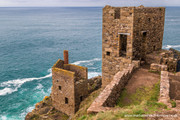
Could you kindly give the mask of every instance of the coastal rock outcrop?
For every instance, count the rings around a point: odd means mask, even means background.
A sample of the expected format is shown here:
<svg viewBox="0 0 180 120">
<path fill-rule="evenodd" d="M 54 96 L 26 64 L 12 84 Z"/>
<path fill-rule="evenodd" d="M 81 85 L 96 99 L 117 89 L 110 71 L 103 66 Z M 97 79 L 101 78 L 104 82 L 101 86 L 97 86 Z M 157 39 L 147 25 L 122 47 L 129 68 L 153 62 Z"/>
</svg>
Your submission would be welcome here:
<svg viewBox="0 0 180 120">
<path fill-rule="evenodd" d="M 66 120 L 70 117 L 69 116 L 55 109 L 52 105 L 52 100 L 51 96 L 45 96 L 44 99 L 35 105 L 35 109 L 30 112 L 26 115 L 25 120 Z M 98 77 L 94 77 L 90 79 L 88 79 L 88 90 L 89 94 L 96 90 L 100 88 L 102 83 L 102 79 L 101 76 L 96 76 Z"/>
<path fill-rule="evenodd" d="M 45 99 L 44 97 L 43 101 L 40 102 L 35 105 L 35 109 L 31 112 L 30 112 L 26 115 L 25 120 L 66 120 L 70 117 L 65 114 L 59 111 L 58 111 L 53 107 L 52 106 L 52 101 L 51 96 L 45 96 Z"/>
</svg>

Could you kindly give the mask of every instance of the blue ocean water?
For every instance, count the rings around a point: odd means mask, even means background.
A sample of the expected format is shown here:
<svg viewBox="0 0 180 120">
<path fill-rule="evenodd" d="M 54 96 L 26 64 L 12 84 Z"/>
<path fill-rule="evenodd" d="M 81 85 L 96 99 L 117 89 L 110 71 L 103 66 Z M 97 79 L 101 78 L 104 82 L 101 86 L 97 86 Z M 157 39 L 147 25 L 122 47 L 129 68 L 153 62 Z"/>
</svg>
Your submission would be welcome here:
<svg viewBox="0 0 180 120">
<path fill-rule="evenodd" d="M 88 72 L 89 78 L 101 74 L 101 54 L 102 14 L 102 7 L 82 8 L 65 8 L 47 7 L 45 8 L 0 8 L 0 119 L 5 120 L 21 120 L 25 118 L 26 113 L 32 110 L 35 104 L 43 99 L 43 97 L 50 94 L 52 84 L 51 77 L 51 68 L 58 58 L 63 58 L 63 50 L 69 50 L 69 59 L 71 63 L 88 67 Z M 167 49 L 171 47 L 180 50 L 180 7 L 166 7 L 166 17 L 163 48 Z"/>
</svg>

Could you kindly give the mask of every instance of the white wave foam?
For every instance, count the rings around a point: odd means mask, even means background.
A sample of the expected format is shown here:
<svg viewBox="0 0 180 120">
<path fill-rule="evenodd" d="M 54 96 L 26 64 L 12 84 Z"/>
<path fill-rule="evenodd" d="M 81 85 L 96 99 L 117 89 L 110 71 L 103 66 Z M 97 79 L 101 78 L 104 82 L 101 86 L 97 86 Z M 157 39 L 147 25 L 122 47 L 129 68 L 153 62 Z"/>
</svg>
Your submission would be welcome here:
<svg viewBox="0 0 180 120">
<path fill-rule="evenodd" d="M 52 75 L 52 69 L 50 69 L 52 68 L 48 69 L 49 74 L 45 76 L 37 78 L 29 78 L 17 79 L 4 82 L 0 84 L 0 87 L 4 87 L 4 89 L 1 89 L 0 92 L 0 96 L 2 96 L 13 93 L 14 92 L 18 91 L 18 87 L 19 89 L 24 83 L 36 80 L 39 80 L 51 77 Z M 93 65 L 93 63 L 91 62 L 101 61 L 101 58 L 95 58 L 91 60 L 77 61 L 71 64 L 79 65 L 83 63 L 86 63 L 88 65 Z M 89 77 L 87 78 L 91 78 L 102 74 L 99 72 L 89 72 L 88 75 Z M 41 85 L 40 87 L 39 85 L 35 88 L 40 89 L 44 86 Z"/>
<path fill-rule="evenodd" d="M 88 63 L 97 61 L 101 61 L 101 58 L 95 58 L 91 60 L 78 61 L 77 61 L 71 64 L 79 65 L 83 63 Z"/>
<path fill-rule="evenodd" d="M 167 46 L 163 46 L 163 48 L 167 49 L 172 48 L 180 48 L 180 45 L 165 45 Z"/>
<path fill-rule="evenodd" d="M 93 70 L 98 69 L 98 67 L 88 67 L 88 69 L 92 69 Z"/>
<path fill-rule="evenodd" d="M 51 92 L 51 87 L 47 90 L 49 95 Z"/>
<path fill-rule="evenodd" d="M 42 84 L 39 83 L 37 87 L 34 89 L 42 89 L 43 88 Z"/>
<path fill-rule="evenodd" d="M 51 73 L 52 72 L 52 68 L 51 68 L 46 71 L 49 73 Z"/>
<path fill-rule="evenodd" d="M 20 115 L 20 116 L 22 119 L 25 118 L 25 117 L 27 113 L 32 111 L 33 110 L 35 105 L 34 105 L 32 106 L 31 106 L 27 108 L 25 108 L 27 109 L 23 111 Z"/>
<path fill-rule="evenodd" d="M 32 106 L 27 108 L 26 110 L 27 112 L 31 112 L 34 108 L 35 105 Z"/>
<path fill-rule="evenodd" d="M 10 88 L 5 88 L 1 90 L 0 91 L 0 96 L 7 95 L 5 94 L 10 94 L 17 91 L 17 88 L 14 89 Z"/>
<path fill-rule="evenodd" d="M 1 83 L 0 86 L 1 87 L 6 87 L 4 89 L 0 90 L 0 96 L 1 96 L 13 93 L 14 92 L 18 91 L 18 87 L 19 89 L 24 83 L 36 80 L 39 80 L 51 77 L 52 76 L 51 69 L 48 69 L 48 72 L 51 72 L 47 75 L 42 77 L 36 78 L 26 78 L 20 79 L 12 80 L 5 82 Z"/>
<path fill-rule="evenodd" d="M 86 64 L 87 66 L 89 66 L 88 68 L 90 69 L 98 69 L 92 65 L 94 65 L 94 62 L 101 61 L 102 59 L 101 58 L 95 58 L 90 60 L 77 61 L 73 63 L 71 63 L 76 65 Z M 99 75 L 101 75 L 101 72 L 88 72 L 88 78 L 91 78 Z M 90 66 L 92 66 L 90 67 Z"/>
<path fill-rule="evenodd" d="M 180 19 L 166 19 L 166 21 L 175 22 L 176 22 L 180 21 Z"/>
<path fill-rule="evenodd" d="M 100 72 L 88 72 L 88 77 L 89 79 L 93 77 L 95 77 L 103 74 Z"/>
<path fill-rule="evenodd" d="M 180 17 L 180 16 L 166 16 L 166 18 L 170 18 L 168 17 L 172 18 L 175 18 Z"/>
<path fill-rule="evenodd" d="M 3 120 L 7 120 L 7 117 L 5 116 L 1 116 L 1 119 Z"/>
</svg>

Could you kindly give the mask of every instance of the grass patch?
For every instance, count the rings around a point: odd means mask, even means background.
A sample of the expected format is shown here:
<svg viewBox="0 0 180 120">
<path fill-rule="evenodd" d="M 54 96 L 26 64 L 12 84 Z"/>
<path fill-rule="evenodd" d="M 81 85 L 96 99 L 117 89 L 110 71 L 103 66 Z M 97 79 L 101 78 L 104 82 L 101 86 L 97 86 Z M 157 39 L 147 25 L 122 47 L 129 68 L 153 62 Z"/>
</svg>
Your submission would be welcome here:
<svg viewBox="0 0 180 120">
<path fill-rule="evenodd" d="M 102 89 L 99 89 L 93 92 L 80 104 L 80 108 L 79 109 L 76 113 L 72 118 L 72 119 L 77 120 L 88 120 L 89 119 L 93 116 L 95 115 L 89 114 L 91 115 L 87 114 L 87 110 L 95 99 L 99 94 Z"/>
<path fill-rule="evenodd" d="M 122 107 L 133 105 L 137 105 L 143 102 L 144 101 L 158 101 L 159 94 L 160 88 L 160 84 L 159 82 L 157 83 L 152 87 L 147 87 L 141 86 L 143 87 L 138 88 L 134 94 L 131 94 L 127 93 L 127 91 L 125 88 L 122 92 L 117 102 L 117 106 Z"/>
<path fill-rule="evenodd" d="M 124 88 L 122 91 L 117 103 L 117 104 L 119 107 L 123 107 L 124 105 L 124 103 L 120 101 L 123 101 L 127 95 L 127 90 Z"/>
<path fill-rule="evenodd" d="M 158 74 L 160 75 L 162 73 L 158 71 L 149 70 L 148 72 Z"/>
<path fill-rule="evenodd" d="M 176 107 L 176 102 L 173 100 L 170 101 L 173 109 L 174 108 Z"/>
<path fill-rule="evenodd" d="M 111 111 L 102 112 L 95 114 L 87 114 L 86 111 L 87 109 L 99 93 L 101 91 L 93 93 L 84 101 L 83 102 L 80 109 L 73 119 L 82 120 L 120 120 L 118 119 L 123 118 L 126 120 L 144 120 L 147 118 L 129 117 L 126 116 L 130 115 L 138 115 L 151 114 L 162 109 L 167 109 L 167 107 L 166 105 L 162 103 L 158 103 L 158 100 L 160 88 L 160 83 L 158 82 L 152 87 L 143 87 L 143 86 L 137 89 L 135 93 L 131 94 L 128 93 L 126 89 L 123 89 L 123 90 L 117 102 L 116 109 L 117 107 L 117 110 Z"/>
<path fill-rule="evenodd" d="M 82 116 L 77 120 L 84 120 L 88 117 L 84 115 Z"/>
<path fill-rule="evenodd" d="M 154 109 L 157 109 L 157 108 L 163 108 L 163 109 L 167 109 L 167 105 L 164 104 L 164 103 L 159 103 L 155 101 L 147 101 L 146 104 L 150 109 L 153 109 L 155 111 Z M 155 108 L 153 109 L 153 108 Z"/>
<path fill-rule="evenodd" d="M 160 92 L 160 82 L 156 83 L 153 87 L 151 91 L 150 89 L 152 88 L 149 88 L 151 94 L 150 97 L 151 95 L 150 100 L 153 101 L 158 101 L 159 96 Z"/>
<path fill-rule="evenodd" d="M 167 107 L 166 105 L 162 103 L 158 103 L 158 99 L 160 90 L 160 83 L 158 82 L 152 87 L 145 87 L 143 86 L 137 89 L 135 93 L 131 94 L 127 93 L 127 91 L 125 90 L 123 90 L 122 94 L 117 103 L 117 106 L 122 108 L 123 109 L 130 109 L 134 112 L 130 112 L 130 114 L 141 115 L 146 114 L 150 114 L 161 109 L 167 109 Z"/>
</svg>

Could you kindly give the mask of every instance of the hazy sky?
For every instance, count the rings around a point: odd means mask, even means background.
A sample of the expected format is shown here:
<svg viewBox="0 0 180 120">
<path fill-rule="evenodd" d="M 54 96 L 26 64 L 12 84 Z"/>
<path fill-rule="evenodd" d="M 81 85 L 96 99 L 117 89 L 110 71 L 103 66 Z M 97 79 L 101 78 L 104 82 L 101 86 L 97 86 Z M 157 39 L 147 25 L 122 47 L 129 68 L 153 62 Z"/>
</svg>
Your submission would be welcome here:
<svg viewBox="0 0 180 120">
<path fill-rule="evenodd" d="M 180 0 L 0 0 L 0 7 L 17 6 L 51 6 L 103 6 L 109 4 L 107 5 L 118 6 L 138 6 L 142 4 L 142 5 L 147 6 L 180 6 Z"/>
</svg>

